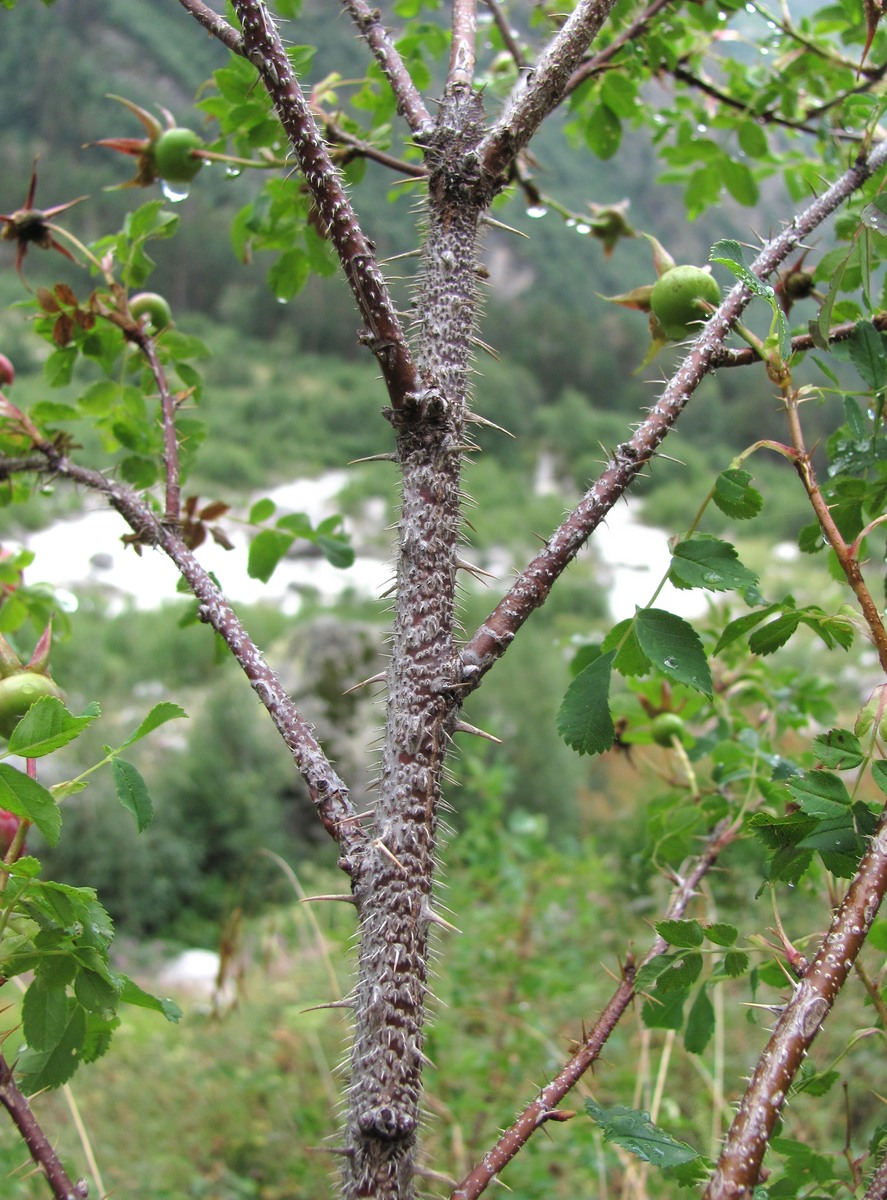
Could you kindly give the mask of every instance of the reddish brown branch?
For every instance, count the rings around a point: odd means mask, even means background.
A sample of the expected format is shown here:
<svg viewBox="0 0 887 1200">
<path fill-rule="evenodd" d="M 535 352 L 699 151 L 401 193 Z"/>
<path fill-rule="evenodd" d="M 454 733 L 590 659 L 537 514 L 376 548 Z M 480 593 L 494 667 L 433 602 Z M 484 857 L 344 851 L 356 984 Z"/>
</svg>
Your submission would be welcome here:
<svg viewBox="0 0 887 1200">
<path fill-rule="evenodd" d="M 609 1038 L 634 996 L 635 966 L 629 962 L 624 969 L 622 979 L 585 1041 L 560 1072 L 523 1111 L 492 1148 L 461 1182 L 452 1194 L 451 1200 L 476 1200 L 493 1180 L 527 1143 L 532 1135 L 549 1119 L 551 1114 L 588 1069 L 598 1060 Z M 739 831 L 740 825 L 725 822 L 711 834 L 704 852 L 695 860 L 689 873 L 678 883 L 666 913 L 666 919 L 680 918 L 697 892 L 698 885 Z M 640 965 L 644 965 L 665 952 L 669 945 L 658 935 Z"/>
<path fill-rule="evenodd" d="M 193 16 L 211 35 L 224 44 L 233 52 L 242 55 L 244 51 L 242 35 L 230 25 L 217 13 L 201 0 L 179 0 L 180 5 Z"/>
<path fill-rule="evenodd" d="M 527 618 L 546 601 L 553 585 L 645 465 L 654 456 L 703 379 L 717 364 L 730 330 L 753 296 L 744 284 L 736 284 L 713 315 L 649 413 L 631 439 L 617 448 L 603 473 L 524 571 L 463 649 L 463 671 L 465 692 L 473 690 L 496 660 L 502 656 Z M 887 141 L 881 142 L 868 158 L 861 157 L 834 185 L 796 217 L 783 232 L 766 244 L 750 268 L 762 279 L 766 279 L 797 246 L 887 161 Z"/>
<path fill-rule="evenodd" d="M 562 102 L 569 79 L 579 64 L 589 45 L 600 30 L 615 4 L 615 0 L 580 0 L 558 33 L 551 41 L 532 71 L 523 75 L 515 87 L 502 115 L 477 149 L 481 166 L 495 178 L 504 174 L 515 157 L 528 143 L 543 121 Z"/>
<path fill-rule="evenodd" d="M 506 15 L 502 10 L 497 0 L 484 0 L 492 15 L 494 23 L 505 46 L 519 70 L 527 68 L 529 64 L 514 35 Z"/>
<path fill-rule="evenodd" d="M 179 450 L 176 426 L 176 401 L 170 390 L 169 381 L 157 354 L 154 339 L 142 330 L 140 335 L 129 337 L 144 354 L 158 389 L 161 409 L 161 424 L 163 436 L 163 456 L 165 480 L 165 508 L 163 522 L 174 526 L 178 525 L 181 517 L 181 496 Z"/>
<path fill-rule="evenodd" d="M 234 7 L 243 30 L 243 53 L 258 70 L 289 140 L 322 223 L 336 251 L 367 329 L 365 340 L 378 359 L 394 411 L 405 409 L 419 390 L 416 372 L 401 324 L 385 280 L 375 258 L 373 246 L 363 233 L 342 181 L 293 71 L 278 32 L 261 0 L 234 0 Z"/>
<path fill-rule="evenodd" d="M 382 24 L 378 9 L 372 9 L 362 0 L 341 0 L 375 56 L 396 100 L 398 113 L 405 119 L 414 135 L 421 139 L 430 134 L 434 123 L 388 32 Z"/>
<path fill-rule="evenodd" d="M 5 1107 L 35 1162 L 45 1175 L 54 1196 L 59 1200 L 86 1200 L 88 1187 L 85 1181 L 72 1182 L 33 1113 L 28 1101 L 15 1082 L 13 1070 L 0 1054 L 0 1103 Z"/>
<path fill-rule="evenodd" d="M 741 348 L 724 348 L 716 354 L 712 362 L 712 369 L 745 366 L 763 362 L 759 353 L 751 346 Z M 832 327 L 829 331 L 828 338 L 829 344 L 845 341 L 852 336 L 859 322 L 853 321 Z M 791 354 L 806 352 L 818 348 L 811 334 L 802 334 L 791 337 Z M 875 329 L 881 332 L 887 332 L 887 312 L 875 314 L 871 322 Z"/>
<path fill-rule="evenodd" d="M 763 1157 L 792 1082 L 856 959 L 887 889 L 887 813 L 883 814 L 859 869 L 815 957 L 780 1016 L 758 1063 L 730 1130 L 704 1200 L 741 1200 L 750 1196 L 759 1179 Z"/>
<path fill-rule="evenodd" d="M 167 526 L 133 490 L 106 477 L 98 472 L 75 464 L 49 444 L 41 444 L 39 454 L 20 459 L 0 459 L 0 479 L 7 479 L 18 473 L 33 472 L 66 478 L 103 496 L 117 510 L 137 536 L 140 544 L 159 548 L 169 556 L 200 603 L 199 616 L 222 637 L 272 719 L 304 779 L 325 828 L 341 847 L 345 871 L 366 847 L 369 839 L 360 823 L 344 783 L 336 775 L 312 731 L 222 593 L 179 536 L 176 528 Z"/>
</svg>

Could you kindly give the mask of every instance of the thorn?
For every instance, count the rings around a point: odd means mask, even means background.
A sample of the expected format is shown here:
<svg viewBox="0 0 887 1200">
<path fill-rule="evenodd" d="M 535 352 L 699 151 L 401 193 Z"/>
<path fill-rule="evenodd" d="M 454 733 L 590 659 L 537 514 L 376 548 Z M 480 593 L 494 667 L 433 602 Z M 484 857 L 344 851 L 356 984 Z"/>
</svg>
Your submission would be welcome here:
<svg viewBox="0 0 887 1200">
<path fill-rule="evenodd" d="M 381 839 L 374 839 L 371 844 L 382 852 L 386 856 L 406 875 L 407 871 L 405 867 L 393 853 L 384 843 Z"/>
<path fill-rule="evenodd" d="M 497 362 L 501 360 L 501 356 L 496 350 L 483 340 L 475 336 L 470 339 L 472 346 L 476 346 L 484 351 Z"/>
<path fill-rule="evenodd" d="M 458 1181 L 455 1179 L 443 1173 L 427 1168 L 415 1167 L 414 1172 L 416 1175 L 441 1182 L 451 1189 L 458 1187 Z"/>
<path fill-rule="evenodd" d="M 309 1153 L 317 1153 L 346 1156 L 350 1158 L 354 1157 L 355 1152 L 354 1148 L 342 1146 L 344 1147 L 305 1147 Z"/>
<path fill-rule="evenodd" d="M 494 735 L 466 722 L 460 720 L 454 726 L 454 732 L 461 732 L 471 734 L 500 745 L 503 741 Z"/>
<path fill-rule="evenodd" d="M 456 567 L 464 570 L 478 578 L 483 577 L 491 579 L 497 579 L 496 575 L 462 559 L 457 556 L 456 561 Z"/>
<path fill-rule="evenodd" d="M 487 225 L 516 235 L 530 241 L 530 236 L 522 231 L 508 225 L 493 218 L 488 215 L 483 215 L 480 219 L 482 223 Z"/>
<path fill-rule="evenodd" d="M 494 429 L 512 438 L 516 436 L 503 427 L 475 413 L 471 413 L 466 416 L 467 422 Z"/>
<path fill-rule="evenodd" d="M 462 931 L 444 918 L 437 912 L 426 902 L 422 906 L 421 912 L 424 919 L 430 923 L 440 926 L 450 932 L 461 934 Z"/>
<path fill-rule="evenodd" d="M 381 461 L 398 462 L 397 455 L 393 453 L 382 453 L 364 457 L 349 461 L 346 465 L 356 465 L 371 462 Z"/>
<path fill-rule="evenodd" d="M 319 1004 L 300 1010 L 301 1014 L 324 1009 L 356 1009 L 356 1002 L 349 1000 L 340 1000 L 338 1001 L 328 1002 Z"/>
<path fill-rule="evenodd" d="M 387 672 L 380 672 L 353 685 L 342 693 L 344 695 L 349 695 L 366 686 L 376 683 L 383 682 L 387 677 Z"/>
<path fill-rule="evenodd" d="M 356 905 L 358 900 L 352 894 L 326 894 L 307 896 L 300 898 L 300 903 L 309 903 L 321 901 L 344 902 Z"/>
</svg>

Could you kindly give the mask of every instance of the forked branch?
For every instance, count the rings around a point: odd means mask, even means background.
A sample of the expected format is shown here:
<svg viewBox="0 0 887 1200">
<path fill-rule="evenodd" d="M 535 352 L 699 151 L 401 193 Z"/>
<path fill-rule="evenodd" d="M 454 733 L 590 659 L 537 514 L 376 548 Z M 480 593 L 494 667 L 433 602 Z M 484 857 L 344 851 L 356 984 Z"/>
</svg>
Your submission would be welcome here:
<svg viewBox="0 0 887 1200">
<path fill-rule="evenodd" d="M 433 127 L 433 121 L 390 35 L 382 23 L 379 9 L 369 7 L 364 0 L 341 0 L 372 51 L 395 97 L 398 112 L 407 122 L 413 134 L 421 138 L 428 134 Z"/>
<path fill-rule="evenodd" d="M 544 1123 L 582 1076 L 599 1058 L 610 1036 L 634 997 L 634 982 L 637 966 L 627 964 L 623 970 L 623 977 L 594 1026 L 577 1051 L 552 1081 L 545 1086 L 452 1193 L 451 1200 L 476 1200 Z M 682 873 L 666 913 L 666 919 L 677 919 L 683 916 L 701 881 L 740 830 L 740 824 L 724 822 L 711 833 L 704 850 L 692 863 L 688 872 Z M 651 947 L 638 966 L 645 965 L 667 951 L 668 943 L 658 934 Z"/>
<path fill-rule="evenodd" d="M 689 352 L 646 417 L 629 440 L 617 447 L 600 477 L 521 574 L 505 596 L 463 648 L 463 674 L 466 693 L 476 687 L 488 669 L 503 655 L 530 614 L 543 605 L 556 581 L 645 465 L 655 454 L 705 376 L 718 364 L 728 334 L 753 296 L 747 285 L 736 284 L 691 345 Z M 887 141 L 883 141 L 866 157 L 862 155 L 844 175 L 765 246 L 750 267 L 759 278 L 766 279 L 795 249 L 871 176 L 887 165 Z"/>
</svg>

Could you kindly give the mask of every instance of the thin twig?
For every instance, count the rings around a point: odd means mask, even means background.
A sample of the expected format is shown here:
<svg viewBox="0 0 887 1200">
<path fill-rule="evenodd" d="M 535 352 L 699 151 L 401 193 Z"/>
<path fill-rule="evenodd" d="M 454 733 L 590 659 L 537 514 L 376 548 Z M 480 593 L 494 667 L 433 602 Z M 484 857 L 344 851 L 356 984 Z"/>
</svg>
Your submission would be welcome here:
<svg viewBox="0 0 887 1200">
<path fill-rule="evenodd" d="M 421 96 L 399 54 L 390 35 L 381 22 L 381 16 L 378 9 L 372 9 L 362 0 L 341 0 L 364 38 L 365 38 L 390 86 L 397 103 L 397 111 L 406 121 L 414 135 L 421 139 L 429 134 L 434 124 Z"/>
<path fill-rule="evenodd" d="M 179 0 L 180 5 L 193 16 L 211 35 L 224 44 L 233 52 L 242 55 L 244 52 L 243 39 L 240 33 L 230 25 L 217 13 L 201 0 Z"/>
<path fill-rule="evenodd" d="M 169 385 L 169 380 L 157 354 L 154 338 L 141 329 L 139 336 L 130 338 L 144 354 L 158 389 L 161 411 L 161 425 L 163 436 L 163 456 L 165 480 L 165 509 L 163 517 L 164 523 L 176 526 L 181 522 L 181 496 L 179 450 L 176 426 L 176 402 Z"/>
<path fill-rule="evenodd" d="M 44 1173 L 56 1200 L 86 1200 L 88 1189 L 86 1182 L 82 1180 L 75 1184 L 67 1174 L 53 1147 L 44 1133 L 31 1108 L 27 1099 L 16 1084 L 12 1069 L 0 1053 L 0 1103 L 5 1107 L 28 1149 L 34 1161 Z"/>
<path fill-rule="evenodd" d="M 655 454 L 705 376 L 717 366 L 729 331 L 752 298 L 752 292 L 741 282 L 733 287 L 691 346 L 689 352 L 632 438 L 617 447 L 605 470 L 541 550 L 518 577 L 512 587 L 463 649 L 463 694 L 475 690 L 488 669 L 505 653 L 517 631 L 532 613 L 544 603 L 556 581 L 642 469 Z M 866 158 L 862 156 L 842 177 L 789 224 L 785 230 L 765 245 L 750 269 L 764 280 L 861 185 L 887 163 L 887 139 Z"/>
<path fill-rule="evenodd" d="M 714 356 L 712 369 L 745 366 L 763 362 L 759 353 L 752 346 L 742 348 L 724 348 Z M 830 328 L 828 336 L 829 343 L 836 343 L 848 340 L 854 333 L 858 326 L 858 321 L 852 321 Z M 791 354 L 804 352 L 818 348 L 811 334 L 799 334 L 791 338 Z M 874 328 L 880 332 L 887 332 L 887 312 L 875 314 L 871 321 Z"/>
<path fill-rule="evenodd" d="M 505 46 L 519 70 L 526 69 L 529 64 L 516 39 L 506 16 L 502 10 L 497 0 L 483 0 L 491 13 L 495 24 Z"/>
<path fill-rule="evenodd" d="M 305 781 L 325 828 L 343 850 L 342 868 L 349 871 L 350 857 L 359 857 L 370 841 L 359 821 L 345 785 L 335 773 L 309 726 L 212 578 L 181 539 L 178 530 L 166 525 L 135 491 L 91 469 L 79 466 L 49 443 L 41 443 L 38 454 L 19 459 L 0 458 L 0 479 L 7 479 L 18 473 L 35 472 L 66 478 L 101 495 L 118 511 L 143 545 L 156 547 L 168 554 L 200 604 L 199 614 L 223 639 L 269 713 Z"/>
<path fill-rule="evenodd" d="M 361 228 L 341 178 L 294 73 L 277 29 L 261 0 L 234 0 L 234 8 L 243 30 L 243 53 L 258 70 L 289 140 L 322 223 L 338 255 L 343 270 L 367 328 L 364 339 L 378 359 L 394 411 L 403 410 L 419 391 L 417 376 L 400 319 L 374 255 L 374 249 Z"/>
<path fill-rule="evenodd" d="M 634 979 L 638 968 L 628 962 L 623 970 L 623 977 L 585 1041 L 557 1075 L 525 1109 L 452 1193 L 451 1200 L 476 1200 L 544 1123 L 582 1076 L 598 1059 L 611 1034 L 634 997 Z M 666 919 L 676 919 L 682 916 L 694 896 L 702 879 L 714 865 L 722 851 L 734 840 L 741 827 L 740 823 L 723 822 L 709 836 L 705 849 L 694 861 L 688 873 L 682 875 L 666 912 Z M 645 965 L 666 951 L 669 944 L 658 934 L 639 966 Z"/>
</svg>

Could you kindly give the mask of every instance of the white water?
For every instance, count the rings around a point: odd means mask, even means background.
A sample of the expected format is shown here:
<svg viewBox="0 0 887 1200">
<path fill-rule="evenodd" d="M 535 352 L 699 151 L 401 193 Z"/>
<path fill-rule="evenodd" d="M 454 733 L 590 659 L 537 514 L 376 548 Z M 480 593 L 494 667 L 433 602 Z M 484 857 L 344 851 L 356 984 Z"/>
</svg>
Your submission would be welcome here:
<svg viewBox="0 0 887 1200">
<path fill-rule="evenodd" d="M 25 576 L 29 584 L 45 582 L 75 594 L 84 583 L 100 587 L 110 599 L 112 611 L 127 607 L 150 610 L 176 597 L 177 571 L 161 551 L 144 547 L 140 556 L 120 541 L 127 528 L 119 515 L 94 500 L 81 515 L 55 524 L 23 539 L 37 557 Z M 280 563 L 268 584 L 248 578 L 246 566 L 251 529 L 225 516 L 223 526 L 236 549 L 227 552 L 209 539 L 195 552 L 201 563 L 215 574 L 232 602 L 248 603 L 263 600 L 278 604 L 285 612 L 296 613 L 301 605 L 300 590 L 308 587 L 330 602 L 350 590 L 362 596 L 378 596 L 391 584 L 392 562 L 359 553 L 351 569 L 336 569 L 320 556 L 287 558 Z M 617 620 L 633 614 L 636 605 L 648 604 L 670 561 L 666 532 L 638 524 L 629 506 L 620 503 L 592 537 L 599 585 L 607 593 L 612 617 Z M 346 472 L 330 471 L 316 478 L 295 481 L 268 493 L 279 509 L 275 516 L 304 511 L 314 524 L 336 511 L 336 497 L 346 481 Z M 705 612 L 705 595 L 699 591 L 679 591 L 667 584 L 655 603 L 688 618 Z M 500 583 L 489 581 L 491 603 L 513 577 L 509 564 L 502 567 Z M 549 490 L 552 481 L 539 476 L 536 488 Z"/>
</svg>

